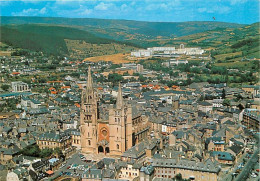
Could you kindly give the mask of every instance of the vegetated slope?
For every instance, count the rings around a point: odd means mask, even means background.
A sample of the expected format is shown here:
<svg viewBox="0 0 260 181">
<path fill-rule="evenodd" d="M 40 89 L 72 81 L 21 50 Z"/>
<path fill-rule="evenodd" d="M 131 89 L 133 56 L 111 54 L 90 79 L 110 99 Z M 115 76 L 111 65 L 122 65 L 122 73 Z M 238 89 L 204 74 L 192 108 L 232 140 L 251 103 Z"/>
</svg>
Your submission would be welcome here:
<svg viewBox="0 0 260 181">
<path fill-rule="evenodd" d="M 131 46 L 124 44 L 111 43 L 109 44 L 98 44 L 88 43 L 84 41 L 80 40 L 73 40 L 65 39 L 66 45 L 68 49 L 70 56 L 74 58 L 81 58 L 79 59 L 90 57 L 102 56 L 103 58 L 103 55 L 109 55 L 121 53 L 127 53 L 135 49 L 136 47 Z"/>
<path fill-rule="evenodd" d="M 230 33 L 231 36 L 227 38 L 228 39 L 222 41 L 222 45 L 220 45 L 218 49 L 215 52 L 215 54 L 223 54 L 241 52 L 241 57 L 244 59 L 251 59 L 255 58 L 259 59 L 260 57 L 259 43 L 260 37 L 259 23 L 256 23 L 249 25 L 241 28 L 235 29 L 231 32 Z M 241 59 L 242 58 L 232 56 L 228 56 L 224 59 L 234 61 L 234 57 L 235 58 Z"/>
<path fill-rule="evenodd" d="M 43 35 L 41 35 L 37 33 L 25 32 L 14 29 L 7 27 L 1 26 L 1 41 L 5 43 L 14 47 L 17 47 L 34 51 L 40 51 L 55 55 L 62 54 L 67 54 L 68 52 L 66 45 L 63 39 L 59 37 Z"/>
<path fill-rule="evenodd" d="M 92 33 L 102 37 L 111 38 L 117 40 L 130 40 L 128 41 L 137 40 L 144 40 L 157 38 L 159 36 L 164 38 L 175 37 L 183 36 L 215 29 L 218 28 L 238 28 L 244 25 L 233 23 L 229 23 L 212 21 L 204 22 L 200 21 L 188 22 L 147 22 L 143 21 L 121 20 L 102 19 L 84 18 L 61 18 L 31 17 L 9 17 L 1 16 L 1 24 L 24 24 L 33 23 L 56 24 L 63 25 L 74 26 L 80 29 L 86 30 Z"/>
<path fill-rule="evenodd" d="M 36 51 L 42 51 L 47 53 L 56 55 L 63 54 L 68 54 L 69 52 L 65 40 L 80 40 L 86 42 L 90 44 L 120 44 L 124 45 L 125 43 L 103 38 L 98 37 L 86 31 L 81 30 L 73 28 L 60 26 L 44 25 L 36 24 L 38 25 L 30 24 L 25 25 L 13 25 L 1 26 L 1 41 L 8 44 L 13 46 L 31 50 Z"/>
<path fill-rule="evenodd" d="M 209 30 L 204 32 L 192 34 L 190 35 L 184 36 L 168 39 L 153 39 L 144 41 L 143 46 L 179 46 L 180 44 L 184 44 L 187 46 L 191 47 L 214 48 L 222 48 L 220 47 L 230 48 L 230 46 L 240 40 L 246 39 L 249 38 L 256 38 L 259 34 L 259 23 L 256 23 L 249 25 L 238 28 L 217 28 L 213 30 Z"/>
</svg>

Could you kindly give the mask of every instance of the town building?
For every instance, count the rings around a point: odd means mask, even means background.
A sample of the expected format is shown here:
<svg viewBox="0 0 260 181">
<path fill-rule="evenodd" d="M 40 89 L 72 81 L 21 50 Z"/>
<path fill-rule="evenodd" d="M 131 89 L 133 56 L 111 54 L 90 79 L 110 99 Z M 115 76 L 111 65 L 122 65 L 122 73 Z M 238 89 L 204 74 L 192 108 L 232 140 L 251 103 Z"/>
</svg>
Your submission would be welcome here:
<svg viewBox="0 0 260 181">
<path fill-rule="evenodd" d="M 64 150 L 71 147 L 72 142 L 71 140 L 71 136 L 68 134 L 62 132 L 56 131 L 48 131 L 50 132 L 46 132 L 40 135 L 39 136 L 37 139 L 37 145 L 38 145 L 40 149 L 50 148 L 51 149 L 60 148 L 58 149 Z"/>
<path fill-rule="evenodd" d="M 205 181 L 211 180 L 212 181 L 217 181 L 218 179 L 218 175 L 220 171 L 220 166 L 219 168 L 216 164 L 214 160 L 208 159 L 204 162 L 188 161 L 190 160 L 173 159 L 162 158 L 158 159 L 153 159 L 153 164 L 152 164 L 155 170 L 154 173 L 155 177 L 160 178 L 170 178 L 170 179 L 174 178 L 177 174 L 181 174 L 183 178 L 187 179 Z"/>
<path fill-rule="evenodd" d="M 256 109 L 245 109 L 243 115 L 243 119 L 242 124 L 246 126 L 248 129 L 252 129 L 256 131 L 259 131 L 260 114 L 260 110 Z"/>
</svg>

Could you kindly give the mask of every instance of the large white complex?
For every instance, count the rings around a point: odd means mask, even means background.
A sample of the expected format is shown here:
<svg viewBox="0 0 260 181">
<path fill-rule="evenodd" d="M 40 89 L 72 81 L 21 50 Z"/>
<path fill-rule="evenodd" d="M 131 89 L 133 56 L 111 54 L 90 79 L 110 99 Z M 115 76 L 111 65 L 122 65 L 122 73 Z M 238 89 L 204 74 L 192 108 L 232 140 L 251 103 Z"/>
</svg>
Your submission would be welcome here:
<svg viewBox="0 0 260 181">
<path fill-rule="evenodd" d="M 205 51 L 199 47 L 191 48 L 185 48 L 183 44 L 181 44 L 179 49 L 175 49 L 175 47 L 157 47 L 147 48 L 147 50 L 140 50 L 132 52 L 131 51 L 131 56 L 136 57 L 147 57 L 155 55 L 167 56 L 170 55 L 182 55 L 180 54 L 189 55 L 200 55 L 204 53 Z"/>
<path fill-rule="evenodd" d="M 165 51 L 174 51 L 175 49 L 175 47 L 154 47 L 150 48 L 147 48 L 147 50 L 155 52 L 153 51 L 162 51 L 160 52 Z"/>
</svg>

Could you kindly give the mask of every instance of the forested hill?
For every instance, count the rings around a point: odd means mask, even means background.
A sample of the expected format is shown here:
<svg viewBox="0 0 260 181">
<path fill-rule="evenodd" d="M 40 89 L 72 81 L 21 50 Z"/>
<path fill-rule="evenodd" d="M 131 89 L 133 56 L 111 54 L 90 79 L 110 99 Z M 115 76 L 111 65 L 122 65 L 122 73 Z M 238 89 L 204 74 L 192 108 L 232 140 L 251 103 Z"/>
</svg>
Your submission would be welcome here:
<svg viewBox="0 0 260 181">
<path fill-rule="evenodd" d="M 119 44 L 124 44 L 126 43 L 104 38 L 98 37 L 89 32 L 73 28 L 67 27 L 47 25 L 40 25 L 28 24 L 26 25 L 9 25 L 1 26 L 1 41 L 15 47 L 18 47 L 35 51 L 41 51 L 46 53 L 55 55 L 64 54 L 68 54 L 68 50 L 64 39 L 75 40 L 81 40 L 91 44 L 112 44 L 110 43 Z"/>
</svg>

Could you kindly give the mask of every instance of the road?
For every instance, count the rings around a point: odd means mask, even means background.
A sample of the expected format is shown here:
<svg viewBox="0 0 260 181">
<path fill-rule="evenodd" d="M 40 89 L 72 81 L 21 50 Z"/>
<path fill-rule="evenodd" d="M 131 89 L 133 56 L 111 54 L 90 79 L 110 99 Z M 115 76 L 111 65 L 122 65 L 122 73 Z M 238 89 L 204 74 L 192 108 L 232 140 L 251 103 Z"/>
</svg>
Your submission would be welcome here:
<svg viewBox="0 0 260 181">
<path fill-rule="evenodd" d="M 259 165 L 258 161 L 259 157 L 258 158 L 259 152 L 259 140 L 260 136 L 259 134 L 255 134 L 256 144 L 254 148 L 256 148 L 256 149 L 253 154 L 251 158 L 248 161 L 245 166 L 242 170 L 240 174 L 235 178 L 235 181 L 247 180 L 250 176 L 251 171 L 258 162 Z M 259 179 L 259 176 L 258 177 Z"/>
<path fill-rule="evenodd" d="M 223 178 L 220 180 L 225 181 L 232 181 L 233 180 L 232 176 L 234 172 L 235 173 L 236 170 L 240 163 L 242 162 L 246 155 L 246 153 L 244 153 L 239 159 L 236 164 L 232 167 L 228 174 Z"/>
<path fill-rule="evenodd" d="M 236 170 L 237 166 L 242 162 L 243 158 L 245 158 L 246 153 L 240 158 L 230 172 L 222 179 L 220 180 L 225 181 L 233 181 L 231 180 L 239 181 L 246 180 L 249 176 L 250 178 L 249 174 L 255 164 L 257 163 L 259 151 L 259 140 L 260 136 L 256 134 L 257 135 L 254 135 L 256 140 L 256 144 L 254 148 L 255 150 L 253 154 L 249 160 L 247 162 L 242 170 L 239 175 L 238 175 L 234 178 L 233 174 Z"/>
<path fill-rule="evenodd" d="M 251 171 L 254 166 L 257 162 L 258 160 L 259 148 L 256 150 L 255 150 L 254 154 L 252 156 L 248 161 L 244 167 L 241 172 L 235 179 L 235 181 L 247 180 L 246 179 L 248 178 Z"/>
</svg>

